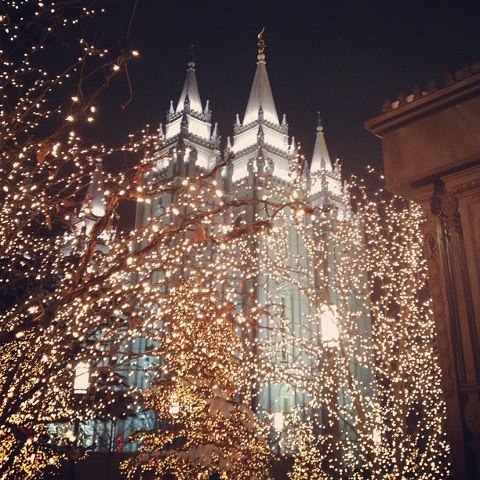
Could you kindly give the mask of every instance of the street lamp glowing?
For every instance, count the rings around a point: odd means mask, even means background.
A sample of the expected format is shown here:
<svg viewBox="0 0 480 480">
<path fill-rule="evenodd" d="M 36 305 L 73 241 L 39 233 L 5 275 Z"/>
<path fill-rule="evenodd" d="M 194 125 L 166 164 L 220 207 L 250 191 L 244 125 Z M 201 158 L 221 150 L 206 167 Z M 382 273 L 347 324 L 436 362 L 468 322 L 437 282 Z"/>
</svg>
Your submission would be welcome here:
<svg viewBox="0 0 480 480">
<path fill-rule="evenodd" d="M 170 415 L 175 416 L 179 414 L 180 410 L 180 406 L 176 395 L 172 395 L 171 399 L 171 403 L 169 409 L 169 413 Z"/>
<path fill-rule="evenodd" d="M 284 424 L 284 416 L 282 412 L 275 412 L 273 416 L 273 422 L 274 428 L 276 432 L 280 432 L 283 430 Z"/>
<path fill-rule="evenodd" d="M 75 373 L 73 385 L 74 391 L 76 393 L 86 393 L 89 386 L 90 377 L 89 366 L 88 362 L 79 362 L 75 369 Z"/>
<path fill-rule="evenodd" d="M 320 318 L 321 324 L 321 330 L 322 340 L 324 344 L 334 347 L 338 345 L 339 339 L 339 332 L 337 322 L 337 309 L 335 305 L 323 305 L 321 308 Z"/>
</svg>

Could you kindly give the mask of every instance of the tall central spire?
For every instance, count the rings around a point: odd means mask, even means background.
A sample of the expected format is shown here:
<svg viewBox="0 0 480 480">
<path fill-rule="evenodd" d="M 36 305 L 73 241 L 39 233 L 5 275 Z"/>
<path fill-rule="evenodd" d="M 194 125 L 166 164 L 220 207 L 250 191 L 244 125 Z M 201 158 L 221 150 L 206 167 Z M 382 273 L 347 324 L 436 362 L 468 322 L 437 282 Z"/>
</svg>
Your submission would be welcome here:
<svg viewBox="0 0 480 480">
<path fill-rule="evenodd" d="M 259 110 L 262 110 L 264 119 L 276 125 L 280 125 L 274 101 L 266 68 L 265 55 L 265 42 L 263 36 L 264 28 L 258 35 L 258 44 L 257 67 L 247 106 L 243 122 L 244 126 L 259 118 Z"/>
<path fill-rule="evenodd" d="M 252 171 L 251 167 L 265 173 L 266 169 L 275 176 L 283 180 L 288 179 L 290 164 L 291 149 L 288 136 L 288 126 L 285 118 L 280 125 L 266 69 L 265 52 L 264 29 L 258 35 L 258 45 L 257 66 L 242 126 L 238 120 L 235 125 L 235 133 L 231 147 L 236 156 L 233 161 L 234 170 L 232 176 L 233 182 L 248 177 Z"/>
</svg>

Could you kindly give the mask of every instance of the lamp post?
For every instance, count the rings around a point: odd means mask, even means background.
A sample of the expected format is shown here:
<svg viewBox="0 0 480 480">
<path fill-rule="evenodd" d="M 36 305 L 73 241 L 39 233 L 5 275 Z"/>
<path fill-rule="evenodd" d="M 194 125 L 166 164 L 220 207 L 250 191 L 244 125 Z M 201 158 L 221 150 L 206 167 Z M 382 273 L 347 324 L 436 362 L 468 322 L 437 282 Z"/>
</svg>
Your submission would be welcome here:
<svg viewBox="0 0 480 480">
<path fill-rule="evenodd" d="M 331 437 L 334 444 L 335 458 L 337 464 L 340 464 L 341 460 L 338 449 L 335 448 L 335 444 L 339 445 L 340 437 L 339 424 L 339 420 L 334 418 L 334 413 L 338 408 L 338 399 L 339 383 L 335 363 L 335 357 L 338 352 L 339 340 L 339 336 L 337 307 L 334 305 L 323 305 L 320 310 L 321 334 L 322 345 L 324 349 L 326 364 L 332 375 L 333 384 L 332 389 L 328 396 L 329 400 L 325 417 L 325 430 Z M 332 474 L 332 478 L 339 478 L 338 474 L 335 470 Z"/>
<path fill-rule="evenodd" d="M 337 348 L 339 341 L 339 332 L 337 322 L 337 308 L 335 305 L 331 305 L 323 304 L 320 310 L 321 335 L 322 343 L 325 347 L 330 348 Z"/>
<path fill-rule="evenodd" d="M 73 384 L 74 397 L 77 405 L 80 398 L 85 395 L 88 389 L 90 381 L 90 365 L 86 362 L 79 362 L 75 369 Z M 78 440 L 80 428 L 80 421 L 77 414 L 74 419 L 73 432 L 73 436 L 72 440 L 73 444 L 73 450 L 70 459 L 70 480 L 76 480 L 76 452 L 78 445 Z"/>
<path fill-rule="evenodd" d="M 280 446 L 282 432 L 284 427 L 284 413 L 281 411 L 276 411 L 273 415 L 273 427 L 276 434 L 277 446 L 277 451 L 278 455 L 281 455 L 281 444 Z"/>
</svg>

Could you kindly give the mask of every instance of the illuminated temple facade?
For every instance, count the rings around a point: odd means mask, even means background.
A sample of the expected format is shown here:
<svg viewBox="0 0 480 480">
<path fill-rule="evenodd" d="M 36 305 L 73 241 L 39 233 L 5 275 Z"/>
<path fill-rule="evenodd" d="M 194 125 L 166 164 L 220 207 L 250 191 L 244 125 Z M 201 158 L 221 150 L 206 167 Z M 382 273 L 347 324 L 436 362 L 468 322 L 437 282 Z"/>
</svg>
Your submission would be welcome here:
<svg viewBox="0 0 480 480">
<path fill-rule="evenodd" d="M 166 178 L 187 177 L 212 168 L 228 155 L 233 154 L 233 160 L 221 173 L 224 190 L 234 192 L 237 198 L 259 198 L 262 194 L 262 177 L 268 175 L 272 182 L 280 187 L 292 181 L 292 169 L 298 168 L 298 150 L 294 139 L 290 139 L 285 114 L 280 122 L 267 73 L 265 54 L 262 47 L 258 54 L 255 74 L 242 122 L 238 114 L 233 129 L 233 137 L 227 139 L 227 144 L 222 153 L 217 124 L 212 124 L 212 113 L 208 102 L 202 103 L 196 77 L 195 62 L 189 62 L 184 84 L 178 101 L 170 103 L 166 124 L 159 127 L 164 144 L 157 157 L 156 174 Z M 280 284 L 267 276 L 269 259 L 262 257 L 262 252 L 268 251 L 261 239 L 252 261 L 257 262 L 260 279 L 255 287 L 258 305 L 262 305 L 273 302 L 281 307 L 282 313 L 289 325 L 289 336 L 272 334 L 274 320 L 267 315 L 262 320 L 257 333 L 259 341 L 271 344 L 275 362 L 284 364 L 303 355 L 295 339 L 307 336 L 318 338 L 318 325 L 314 328 L 309 323 L 311 304 L 294 284 L 287 281 Z M 313 157 L 306 164 L 307 189 L 310 203 L 320 208 L 334 209 L 337 215 L 345 216 L 349 214 L 349 196 L 342 184 L 340 165 L 331 161 L 327 148 L 322 125 L 318 121 Z M 304 393 L 286 384 L 271 382 L 264 387 L 258 397 L 258 406 L 261 411 L 272 412 L 289 412 L 293 406 L 304 404 L 307 400 Z M 160 215 L 174 200 L 170 194 L 152 200 L 150 204 L 138 203 L 135 226 L 140 227 L 150 219 Z M 309 258 L 298 231 L 291 227 L 287 237 L 287 250 L 284 254 L 287 264 L 291 258 Z M 262 218 L 258 206 L 250 206 L 245 212 L 247 225 Z M 336 305 L 335 292 L 331 290 L 325 293 L 324 301 L 328 304 Z M 311 277 L 304 281 L 315 282 L 313 271 Z M 309 181 L 310 176 L 315 177 L 316 181 Z M 141 387 L 144 379 L 138 378 Z"/>
<path fill-rule="evenodd" d="M 217 125 L 212 123 L 212 113 L 208 102 L 202 103 L 196 77 L 195 62 L 189 62 L 183 87 L 178 102 L 171 102 L 165 125 L 159 127 L 163 145 L 157 153 L 154 168 L 144 173 L 145 178 L 179 179 L 197 176 L 201 172 L 209 171 L 227 158 L 232 158 L 216 177 L 225 192 L 238 199 L 247 198 L 261 199 L 268 191 L 264 179 L 268 178 L 271 185 L 287 190 L 300 168 L 302 172 L 302 193 L 311 205 L 327 215 L 333 209 L 332 222 L 339 218 L 348 219 L 352 215 L 348 190 L 342 182 L 340 164 L 331 161 L 320 120 L 317 125 L 313 154 L 309 161 L 302 162 L 295 140 L 289 136 L 285 114 L 280 122 L 267 72 L 263 42 L 260 42 L 255 74 L 243 118 L 237 114 L 232 137 L 227 139 L 226 145 L 221 145 Z M 304 290 L 321 291 L 321 302 L 335 310 L 339 297 L 328 278 L 330 265 L 326 265 L 321 289 L 317 271 L 313 268 L 304 240 L 296 228 L 281 225 L 285 236 L 282 253 L 273 250 L 260 235 L 251 254 L 251 262 L 256 263 L 257 278 L 247 280 L 242 288 L 255 292 L 257 306 L 277 305 L 277 315 L 262 315 L 254 334 L 259 344 L 268 346 L 269 358 L 279 369 L 292 369 L 295 362 L 309 364 L 308 355 L 303 351 L 302 342 L 317 342 L 325 336 L 322 325 L 311 321 L 315 316 L 313 301 L 305 295 Z M 85 426 L 86 443 L 95 444 L 98 450 L 136 450 L 135 443 L 123 443 L 133 431 L 155 429 L 155 415 L 148 411 L 118 422 L 93 422 Z M 280 416 L 309 401 L 302 388 L 275 378 L 263 383 L 255 398 L 255 407 L 259 414 L 266 413 Z M 139 229 L 155 217 L 169 218 L 163 214 L 175 203 L 174 195 L 168 193 L 137 205 L 135 224 Z M 143 389 L 152 386 L 147 370 L 159 359 L 148 358 L 149 340 L 139 336 L 130 346 L 135 352 L 144 353 L 144 364 L 127 373 L 129 385 Z M 252 202 L 242 213 L 246 226 L 262 219 L 261 202 Z M 281 255 L 284 271 L 290 271 L 290 277 L 282 279 L 271 274 L 271 268 Z M 369 314 L 364 312 L 361 321 L 363 330 L 368 332 L 370 328 Z M 101 189 L 99 178 L 94 177 L 89 193 Z M 79 224 L 79 228 L 89 228 L 87 216 Z M 321 234 L 327 245 L 330 232 L 328 228 Z M 285 328 L 278 328 L 278 317 L 283 319 Z M 246 308 L 240 296 L 238 310 Z M 351 298 L 354 303 L 356 294 L 351 291 Z"/>
</svg>

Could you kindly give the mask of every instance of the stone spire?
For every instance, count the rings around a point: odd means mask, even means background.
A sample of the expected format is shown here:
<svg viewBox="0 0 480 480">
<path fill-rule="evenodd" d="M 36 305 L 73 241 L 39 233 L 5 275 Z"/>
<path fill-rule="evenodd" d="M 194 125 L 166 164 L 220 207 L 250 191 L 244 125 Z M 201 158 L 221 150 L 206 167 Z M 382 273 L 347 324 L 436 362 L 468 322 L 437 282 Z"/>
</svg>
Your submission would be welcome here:
<svg viewBox="0 0 480 480">
<path fill-rule="evenodd" d="M 67 256 L 71 255 L 74 250 L 79 247 L 84 249 L 85 245 L 85 236 L 90 234 L 94 226 L 97 222 L 99 218 L 105 216 L 106 210 L 106 204 L 104 196 L 104 177 L 102 161 L 97 159 L 93 170 L 85 197 L 77 214 L 73 216 L 72 220 L 73 230 L 65 232 L 65 243 L 62 249 L 62 253 Z M 106 253 L 108 249 L 106 242 L 115 235 L 115 228 L 110 225 L 97 236 L 95 240 L 95 249 Z"/>
<path fill-rule="evenodd" d="M 240 125 L 238 115 L 235 122 L 232 148 L 236 155 L 233 160 L 232 183 L 248 176 L 255 168 L 258 175 L 268 172 L 283 181 L 289 181 L 290 164 L 291 158 L 289 148 L 287 119 L 281 126 L 277 113 L 265 64 L 265 44 L 262 30 L 258 36 L 258 60 L 255 75 L 242 125 Z M 248 166 L 254 164 L 253 170 Z"/>
<path fill-rule="evenodd" d="M 276 125 L 280 125 L 272 93 L 266 68 L 265 55 L 265 43 L 263 38 L 264 28 L 258 35 L 258 44 L 257 67 L 248 102 L 243 122 L 244 126 L 258 118 L 258 113 L 261 106 L 265 120 L 271 122 Z"/>
<path fill-rule="evenodd" d="M 212 140 L 211 117 L 210 102 L 206 101 L 205 108 L 202 107 L 196 76 L 195 64 L 192 53 L 192 58 L 188 63 L 188 67 L 186 76 L 181 94 L 175 109 L 173 109 L 173 102 L 167 115 L 167 121 L 165 131 L 165 141 L 168 145 L 170 139 L 178 135 L 194 135 L 203 139 L 208 142 Z"/>
<path fill-rule="evenodd" d="M 192 57 L 192 60 L 188 64 L 187 73 L 183 88 L 176 109 L 176 113 L 181 112 L 184 108 L 185 100 L 188 99 L 190 105 L 190 109 L 199 113 L 202 113 L 203 109 L 202 108 L 196 76 L 195 63 Z"/>
<path fill-rule="evenodd" d="M 322 123 L 320 116 L 320 111 L 318 114 L 316 140 L 314 148 L 310 170 L 312 173 L 321 171 L 325 170 L 328 171 L 332 171 L 332 165 L 331 161 L 325 140 Z"/>
<path fill-rule="evenodd" d="M 203 109 L 200 97 L 196 76 L 195 64 L 192 52 L 192 57 L 188 64 L 187 72 L 182 91 L 174 112 L 170 109 L 167 116 L 163 146 L 159 153 L 159 158 L 163 155 L 171 157 L 175 161 L 168 165 L 169 175 L 194 175 L 197 169 L 207 169 L 216 164 L 219 153 L 219 145 L 220 139 L 217 125 L 212 131 L 210 103 L 208 99 Z M 147 217 L 150 213 L 146 207 Z M 165 167 L 169 162 L 164 162 Z"/>
<path fill-rule="evenodd" d="M 105 216 L 105 211 L 106 207 L 104 198 L 103 193 L 103 175 L 102 164 L 101 160 L 97 160 L 88 188 L 86 195 L 86 203 L 89 207 L 91 212 L 97 217 Z"/>
</svg>

